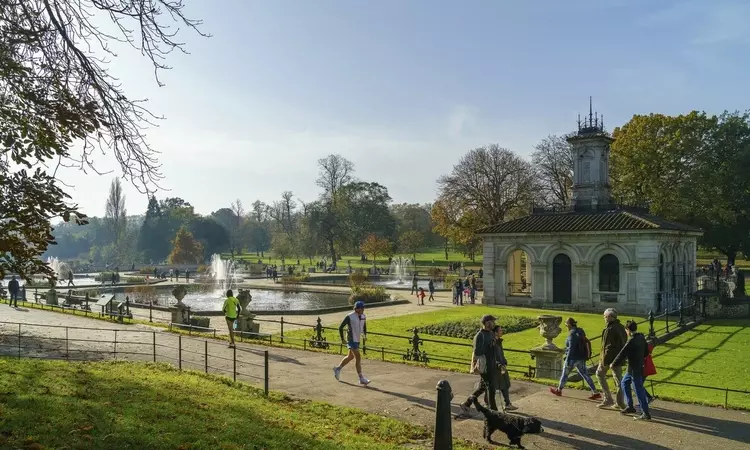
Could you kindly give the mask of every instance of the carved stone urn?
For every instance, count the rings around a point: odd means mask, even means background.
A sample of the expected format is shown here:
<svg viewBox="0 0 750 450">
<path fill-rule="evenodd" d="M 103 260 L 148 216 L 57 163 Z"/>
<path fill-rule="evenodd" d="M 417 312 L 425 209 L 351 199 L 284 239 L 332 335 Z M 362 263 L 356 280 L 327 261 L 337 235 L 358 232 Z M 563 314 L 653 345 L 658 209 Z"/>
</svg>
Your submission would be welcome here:
<svg viewBox="0 0 750 450">
<path fill-rule="evenodd" d="M 241 308 L 240 316 L 238 318 L 238 324 L 237 331 L 244 336 L 251 337 L 257 336 L 259 332 L 259 324 L 253 322 L 255 315 L 250 312 L 249 305 L 252 300 L 252 296 L 248 290 L 240 289 L 237 298 L 240 302 Z"/>
<path fill-rule="evenodd" d="M 182 303 L 182 299 L 186 296 L 187 292 L 187 289 L 182 285 L 178 285 L 173 288 L 171 292 L 174 297 L 177 301 L 177 305 L 175 305 L 179 307 L 183 307 L 187 306 Z"/>
<path fill-rule="evenodd" d="M 538 316 L 539 323 L 538 328 L 541 336 L 546 339 L 546 343 L 541 348 L 545 350 L 555 350 L 559 349 L 552 340 L 557 337 L 562 331 L 560 325 L 562 322 L 562 316 L 544 315 Z"/>
</svg>

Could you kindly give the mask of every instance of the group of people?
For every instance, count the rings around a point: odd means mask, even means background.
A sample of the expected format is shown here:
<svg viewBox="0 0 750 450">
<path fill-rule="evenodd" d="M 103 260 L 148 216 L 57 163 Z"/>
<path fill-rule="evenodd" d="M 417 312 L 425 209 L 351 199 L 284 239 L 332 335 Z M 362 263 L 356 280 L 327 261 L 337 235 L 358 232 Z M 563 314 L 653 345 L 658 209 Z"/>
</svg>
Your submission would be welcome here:
<svg viewBox="0 0 750 450">
<path fill-rule="evenodd" d="M 460 305 L 464 305 L 464 297 L 468 298 L 470 303 L 474 305 L 478 291 L 476 277 L 472 274 L 463 280 L 457 279 L 452 287 L 452 298 L 453 304 Z M 424 305 L 424 299 L 427 295 L 424 288 L 418 286 L 419 280 L 415 272 L 412 277 L 411 292 L 412 295 L 416 293 L 418 305 Z M 429 294 L 428 301 L 434 301 L 435 286 L 434 279 L 430 278 L 428 282 L 428 290 Z"/>
<path fill-rule="evenodd" d="M 656 372 L 651 353 L 655 344 L 639 332 L 636 321 L 629 321 L 624 325 L 619 321 L 615 308 L 609 308 L 604 313 L 605 327 L 602 332 L 601 352 L 596 373 L 602 392 L 598 392 L 585 364 L 591 356 L 591 345 L 584 331 L 573 318 L 567 319 L 568 336 L 566 341 L 563 370 L 557 387 L 549 388 L 552 395 L 561 396 L 569 375 L 575 369 L 591 390 L 590 400 L 602 400 L 597 406 L 602 409 L 618 409 L 622 415 L 636 414 L 635 420 L 651 420 L 649 405 L 654 399 L 645 388 L 645 379 Z M 492 314 L 481 317 L 481 328 L 474 338 L 470 373 L 480 374 L 480 380 L 475 390 L 460 407 L 463 415 L 470 415 L 470 405 L 483 394 L 489 409 L 497 410 L 496 389 L 502 393 L 506 411 L 517 409 L 511 404 L 508 390 L 510 385 L 506 361 L 502 346 L 502 328 L 495 323 L 497 319 Z M 607 374 L 611 370 L 617 393 L 613 396 L 608 384 Z M 638 415 L 631 390 L 635 390 L 641 412 Z M 623 377 L 623 368 L 627 362 L 627 369 Z"/>
</svg>

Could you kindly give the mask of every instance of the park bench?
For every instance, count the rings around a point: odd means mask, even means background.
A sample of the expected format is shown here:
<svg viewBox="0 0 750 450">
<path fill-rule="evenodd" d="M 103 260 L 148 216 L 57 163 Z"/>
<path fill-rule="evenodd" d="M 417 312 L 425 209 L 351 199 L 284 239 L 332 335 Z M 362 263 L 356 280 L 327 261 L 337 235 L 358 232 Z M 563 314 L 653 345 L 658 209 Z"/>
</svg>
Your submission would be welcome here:
<svg viewBox="0 0 750 450">
<path fill-rule="evenodd" d="M 133 317 L 125 302 L 114 302 L 114 295 L 102 294 L 96 304 L 96 306 L 101 308 L 101 315 L 105 317 L 109 317 L 122 322 L 124 318 L 132 319 Z"/>
</svg>

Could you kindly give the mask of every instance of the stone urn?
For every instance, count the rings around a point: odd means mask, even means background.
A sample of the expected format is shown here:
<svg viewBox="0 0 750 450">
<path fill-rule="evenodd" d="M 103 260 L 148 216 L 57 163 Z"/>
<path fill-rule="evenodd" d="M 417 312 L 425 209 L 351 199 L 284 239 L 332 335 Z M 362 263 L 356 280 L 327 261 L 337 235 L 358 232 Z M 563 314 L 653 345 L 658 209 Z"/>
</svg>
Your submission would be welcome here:
<svg viewBox="0 0 750 450">
<path fill-rule="evenodd" d="M 546 339 L 546 343 L 541 348 L 545 350 L 558 350 L 559 348 L 553 343 L 553 339 L 557 337 L 562 331 L 560 325 L 562 322 L 562 316 L 544 315 L 538 316 L 539 323 L 538 328 L 541 336 Z"/>
<path fill-rule="evenodd" d="M 259 324 L 253 322 L 255 315 L 250 312 L 249 308 L 249 304 L 252 300 L 252 296 L 248 290 L 241 289 L 236 298 L 240 301 L 241 309 L 240 315 L 237 320 L 237 332 L 246 337 L 256 337 L 259 332 Z"/>
<path fill-rule="evenodd" d="M 187 306 L 182 303 L 182 299 L 186 296 L 187 292 L 187 289 L 182 285 L 178 285 L 173 288 L 171 292 L 174 297 L 177 301 L 177 305 L 175 305 L 179 307 L 183 307 Z"/>
</svg>

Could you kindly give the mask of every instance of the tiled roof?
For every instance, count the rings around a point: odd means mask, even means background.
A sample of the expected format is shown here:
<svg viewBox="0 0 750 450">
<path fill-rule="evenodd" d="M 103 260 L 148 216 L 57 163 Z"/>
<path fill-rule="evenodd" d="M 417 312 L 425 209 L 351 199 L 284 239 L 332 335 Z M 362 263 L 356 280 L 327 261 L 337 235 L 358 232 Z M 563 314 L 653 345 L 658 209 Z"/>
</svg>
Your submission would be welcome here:
<svg viewBox="0 0 750 450">
<path fill-rule="evenodd" d="M 528 233 L 571 232 L 604 231 L 662 230 L 693 232 L 701 232 L 701 230 L 690 226 L 670 221 L 654 215 L 621 211 L 583 213 L 579 212 L 551 213 L 535 214 L 480 229 L 477 234 L 505 234 Z"/>
</svg>

